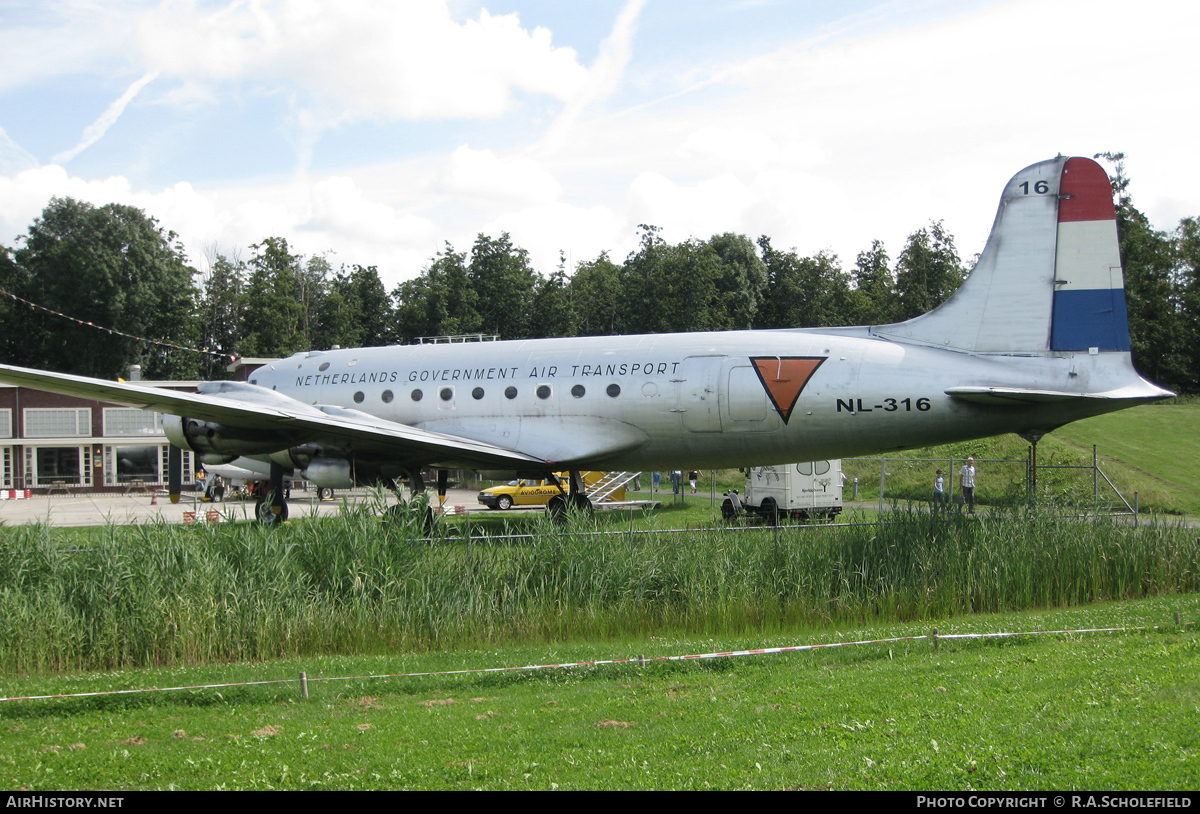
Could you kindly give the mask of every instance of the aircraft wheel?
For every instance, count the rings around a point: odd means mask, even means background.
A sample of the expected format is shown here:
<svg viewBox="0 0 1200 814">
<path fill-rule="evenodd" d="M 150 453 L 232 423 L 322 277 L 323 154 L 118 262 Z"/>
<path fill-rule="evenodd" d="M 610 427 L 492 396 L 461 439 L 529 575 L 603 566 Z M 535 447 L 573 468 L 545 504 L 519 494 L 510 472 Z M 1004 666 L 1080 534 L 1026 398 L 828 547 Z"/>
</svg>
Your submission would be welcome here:
<svg viewBox="0 0 1200 814">
<path fill-rule="evenodd" d="M 318 499 L 322 501 L 331 500 L 334 498 L 334 489 L 329 487 L 322 487 L 318 489 Z"/>
<path fill-rule="evenodd" d="M 734 520 L 737 517 L 731 500 L 725 499 L 721 506 L 721 512 L 723 520 L 727 522 Z"/>
<path fill-rule="evenodd" d="M 280 524 L 287 520 L 288 516 L 288 506 L 285 501 L 281 507 L 281 511 L 277 514 L 273 511 L 271 503 L 265 498 L 260 498 L 256 501 L 255 508 L 255 516 L 258 521 L 265 524 Z"/>
<path fill-rule="evenodd" d="M 594 506 L 589 498 L 584 495 L 580 494 L 571 496 L 569 504 L 570 508 L 574 510 L 587 513 L 589 516 L 594 514 Z"/>
<path fill-rule="evenodd" d="M 548 501 L 546 511 L 552 522 L 559 524 L 565 524 L 567 512 L 567 501 L 565 496 L 561 495 L 556 495 Z"/>
<path fill-rule="evenodd" d="M 507 510 L 511 508 L 513 504 L 513 500 L 511 496 L 505 495 L 501 495 L 497 500 L 497 508 L 501 510 Z"/>
</svg>

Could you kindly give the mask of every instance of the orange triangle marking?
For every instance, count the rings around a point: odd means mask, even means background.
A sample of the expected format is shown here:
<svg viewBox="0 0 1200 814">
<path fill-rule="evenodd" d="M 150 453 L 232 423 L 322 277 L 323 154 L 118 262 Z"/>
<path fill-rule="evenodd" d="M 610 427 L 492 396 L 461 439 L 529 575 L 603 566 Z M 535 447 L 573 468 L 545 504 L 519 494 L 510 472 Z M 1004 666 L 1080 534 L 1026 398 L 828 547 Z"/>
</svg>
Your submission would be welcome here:
<svg viewBox="0 0 1200 814">
<path fill-rule="evenodd" d="M 759 378 L 778 413 L 786 425 L 796 401 L 816 369 L 824 362 L 827 357 L 784 357 L 769 356 L 751 358 Z"/>
</svg>

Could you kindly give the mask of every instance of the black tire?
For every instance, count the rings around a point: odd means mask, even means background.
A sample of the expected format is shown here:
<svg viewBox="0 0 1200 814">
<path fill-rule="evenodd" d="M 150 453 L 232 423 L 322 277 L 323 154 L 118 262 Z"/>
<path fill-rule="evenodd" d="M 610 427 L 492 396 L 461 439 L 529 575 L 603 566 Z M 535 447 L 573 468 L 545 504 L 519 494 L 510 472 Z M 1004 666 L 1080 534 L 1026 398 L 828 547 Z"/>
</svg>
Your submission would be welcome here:
<svg viewBox="0 0 1200 814">
<path fill-rule="evenodd" d="M 281 511 L 276 515 L 271 504 L 266 498 L 259 498 L 255 504 L 255 516 L 258 521 L 265 524 L 275 525 L 280 524 L 287 520 L 288 516 L 288 506 L 285 501 L 281 507 Z"/>
<path fill-rule="evenodd" d="M 762 503 L 760 507 L 760 513 L 764 518 L 764 522 L 768 525 L 774 526 L 779 524 L 780 517 L 778 507 L 773 498 L 767 498 Z"/>
<path fill-rule="evenodd" d="M 567 512 L 567 500 L 565 496 L 561 495 L 556 495 L 548 501 L 546 511 L 552 522 L 559 524 L 565 524 Z"/>
<path fill-rule="evenodd" d="M 513 498 L 508 495 L 502 495 L 497 498 L 496 508 L 500 510 L 507 510 L 513 507 Z"/>
<path fill-rule="evenodd" d="M 334 489 L 329 487 L 320 487 L 318 490 L 318 499 L 322 501 L 331 500 L 334 498 Z"/>
</svg>

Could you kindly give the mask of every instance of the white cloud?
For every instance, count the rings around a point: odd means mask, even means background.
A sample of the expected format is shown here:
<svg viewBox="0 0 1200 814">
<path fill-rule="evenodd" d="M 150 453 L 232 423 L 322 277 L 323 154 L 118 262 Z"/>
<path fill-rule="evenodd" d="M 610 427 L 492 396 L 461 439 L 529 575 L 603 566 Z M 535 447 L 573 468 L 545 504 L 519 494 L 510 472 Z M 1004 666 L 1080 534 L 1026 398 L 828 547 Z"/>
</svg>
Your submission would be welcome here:
<svg viewBox="0 0 1200 814">
<path fill-rule="evenodd" d="M 560 250 L 566 255 L 569 273 L 579 262 L 595 259 L 604 250 L 618 263 L 634 243 L 633 233 L 623 215 L 605 206 L 579 207 L 559 202 L 550 202 L 506 213 L 487 223 L 481 231 L 494 236 L 507 231 L 516 244 L 529 250 L 532 266 L 543 274 L 548 274 L 559 265 Z"/>
<path fill-rule="evenodd" d="M 557 198 L 561 190 L 558 181 L 535 160 L 528 157 L 499 158 L 490 150 L 474 150 L 463 144 L 451 155 L 441 176 L 439 185 L 442 190 L 460 198 L 482 198 L 489 202 L 495 201 L 522 204 L 551 201 Z"/>
<path fill-rule="evenodd" d="M 170 0 L 143 17 L 138 38 L 144 55 L 154 70 L 189 83 L 237 81 L 298 87 L 312 96 L 316 106 L 333 122 L 379 116 L 412 119 L 497 116 L 509 108 L 517 91 L 569 99 L 588 77 L 572 49 L 554 46 L 548 29 L 524 30 L 515 14 L 493 15 L 482 9 L 477 19 L 455 22 L 445 0 L 348 0 L 335 4 L 311 2 L 234 3 L 216 14 L 203 14 L 192 0 Z"/>
<path fill-rule="evenodd" d="M 704 240 L 716 233 L 745 231 L 744 213 L 755 201 L 754 192 L 732 174 L 727 173 L 692 184 L 678 184 L 658 173 L 646 172 L 638 176 L 630 186 L 630 213 L 636 222 L 669 227 L 673 235 L 668 238 L 673 241 L 694 237 Z"/>
</svg>

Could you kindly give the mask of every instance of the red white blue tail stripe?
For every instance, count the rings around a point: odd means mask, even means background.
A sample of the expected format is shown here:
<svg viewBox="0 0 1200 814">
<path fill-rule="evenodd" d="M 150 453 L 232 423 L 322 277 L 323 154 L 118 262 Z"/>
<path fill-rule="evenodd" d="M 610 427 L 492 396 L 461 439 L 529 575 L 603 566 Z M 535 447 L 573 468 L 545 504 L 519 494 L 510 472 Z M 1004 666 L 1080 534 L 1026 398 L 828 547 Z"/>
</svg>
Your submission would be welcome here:
<svg viewBox="0 0 1200 814">
<path fill-rule="evenodd" d="M 1060 186 L 1051 339 L 1051 351 L 1130 351 L 1130 343 L 1115 215 L 1110 182 L 1103 168 L 1090 159 L 1075 157 L 1067 160 L 1063 169 Z"/>
</svg>

